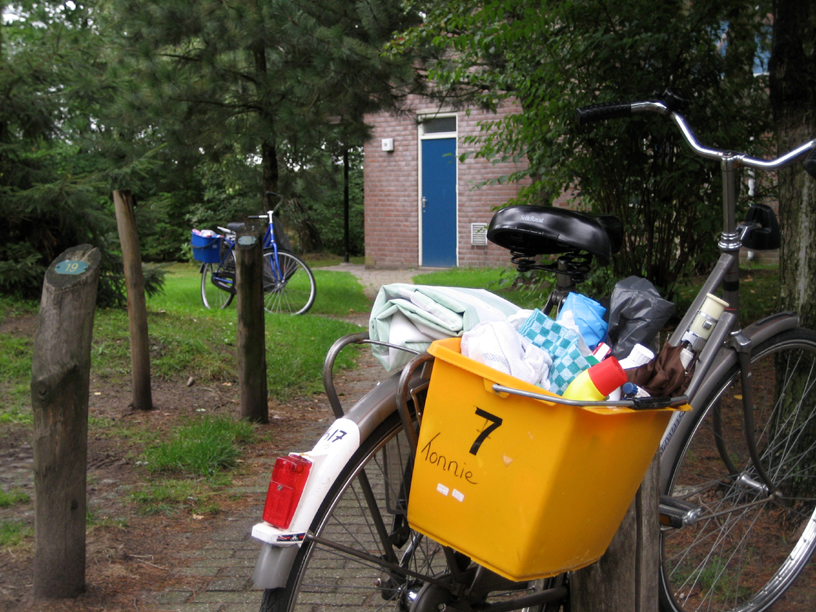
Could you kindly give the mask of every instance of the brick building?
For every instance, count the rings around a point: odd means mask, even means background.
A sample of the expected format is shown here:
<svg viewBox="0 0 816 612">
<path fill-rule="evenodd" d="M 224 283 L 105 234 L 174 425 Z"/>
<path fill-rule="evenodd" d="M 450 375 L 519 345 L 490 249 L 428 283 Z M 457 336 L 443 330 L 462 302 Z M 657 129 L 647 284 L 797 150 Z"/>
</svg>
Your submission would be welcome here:
<svg viewBox="0 0 816 612">
<path fill-rule="evenodd" d="M 480 121 L 497 118 L 495 114 L 473 110 L 469 112 L 440 109 L 433 101 L 417 97 L 412 100 L 411 112 L 400 115 L 383 113 L 367 117 L 367 123 L 373 127 L 372 137 L 364 147 L 365 212 L 365 241 L 366 265 L 371 268 L 430 267 L 471 267 L 505 265 L 509 263 L 509 252 L 486 241 L 485 230 L 495 208 L 505 203 L 517 194 L 520 185 L 512 184 L 477 186 L 485 180 L 509 174 L 523 166 L 511 163 L 496 163 L 472 157 L 461 163 L 458 156 L 477 147 L 463 142 L 466 136 L 478 133 Z"/>
</svg>

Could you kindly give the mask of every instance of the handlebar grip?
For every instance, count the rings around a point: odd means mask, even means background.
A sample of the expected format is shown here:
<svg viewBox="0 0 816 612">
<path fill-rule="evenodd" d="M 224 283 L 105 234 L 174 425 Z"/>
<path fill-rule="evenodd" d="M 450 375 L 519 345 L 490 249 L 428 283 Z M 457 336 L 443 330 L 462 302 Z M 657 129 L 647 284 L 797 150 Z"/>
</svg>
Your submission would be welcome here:
<svg viewBox="0 0 816 612">
<path fill-rule="evenodd" d="M 632 113 L 632 107 L 631 103 L 618 102 L 614 103 L 602 103 L 579 108 L 576 111 L 576 115 L 579 125 L 583 125 L 592 122 L 629 117 Z"/>
<path fill-rule="evenodd" d="M 804 163 L 804 168 L 812 177 L 816 179 L 816 147 L 814 147 L 809 154 Z"/>
</svg>

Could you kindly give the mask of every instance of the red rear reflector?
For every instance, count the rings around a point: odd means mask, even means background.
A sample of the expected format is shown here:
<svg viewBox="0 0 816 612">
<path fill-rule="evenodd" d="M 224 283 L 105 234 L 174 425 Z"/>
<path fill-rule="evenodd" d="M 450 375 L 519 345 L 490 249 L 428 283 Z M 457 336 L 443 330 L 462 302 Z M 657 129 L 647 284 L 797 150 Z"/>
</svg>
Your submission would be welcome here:
<svg viewBox="0 0 816 612">
<path fill-rule="evenodd" d="M 276 458 L 263 512 L 263 520 L 280 529 L 288 529 L 302 493 L 312 464 L 309 460 L 297 455 Z"/>
</svg>

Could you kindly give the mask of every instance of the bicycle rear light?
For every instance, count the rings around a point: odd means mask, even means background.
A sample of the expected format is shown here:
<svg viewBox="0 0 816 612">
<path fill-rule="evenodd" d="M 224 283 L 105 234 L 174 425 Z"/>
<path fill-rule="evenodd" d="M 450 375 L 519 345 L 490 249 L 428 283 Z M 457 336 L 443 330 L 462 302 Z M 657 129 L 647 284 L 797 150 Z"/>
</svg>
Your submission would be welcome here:
<svg viewBox="0 0 816 612">
<path fill-rule="evenodd" d="M 312 463 L 298 454 L 285 457 L 279 457 L 275 462 L 263 512 L 263 520 L 280 529 L 288 529 L 303 491 Z"/>
</svg>

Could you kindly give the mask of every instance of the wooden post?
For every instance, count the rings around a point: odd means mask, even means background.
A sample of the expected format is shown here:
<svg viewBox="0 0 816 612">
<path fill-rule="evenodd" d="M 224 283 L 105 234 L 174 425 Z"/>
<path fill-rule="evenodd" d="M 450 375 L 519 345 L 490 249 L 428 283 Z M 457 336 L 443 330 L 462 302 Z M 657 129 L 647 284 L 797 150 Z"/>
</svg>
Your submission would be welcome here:
<svg viewBox="0 0 816 612">
<path fill-rule="evenodd" d="M 659 524 L 658 506 L 659 502 L 659 464 L 657 455 L 653 460 L 635 497 L 618 531 L 604 556 L 596 563 L 573 573 L 570 579 L 570 598 L 571 612 L 658 612 Z"/>
<path fill-rule="evenodd" d="M 268 423 L 267 387 L 265 349 L 265 323 L 264 319 L 262 273 L 264 263 L 260 233 L 251 229 L 237 235 L 236 250 L 236 282 L 238 321 L 237 332 L 240 400 L 241 418 L 258 423 Z"/>
<path fill-rule="evenodd" d="M 151 387 L 149 346 L 147 316 L 145 294 L 145 285 L 137 234 L 132 195 L 127 191 L 114 191 L 113 194 L 118 231 L 121 245 L 126 283 L 130 336 L 132 372 L 132 407 L 141 410 L 149 410 L 153 408 Z"/>
<path fill-rule="evenodd" d="M 91 342 L 101 256 L 99 251 L 89 245 L 81 245 L 67 250 L 54 260 L 45 275 L 33 351 L 31 393 L 34 429 L 35 543 L 34 576 L 34 595 L 38 597 L 61 598 L 78 596 L 85 586 L 86 480 L 88 409 Z"/>
</svg>

